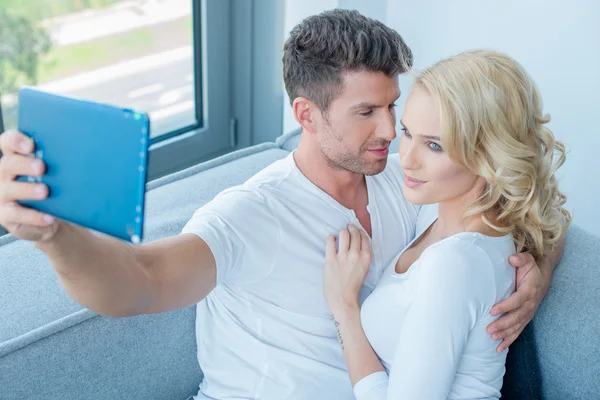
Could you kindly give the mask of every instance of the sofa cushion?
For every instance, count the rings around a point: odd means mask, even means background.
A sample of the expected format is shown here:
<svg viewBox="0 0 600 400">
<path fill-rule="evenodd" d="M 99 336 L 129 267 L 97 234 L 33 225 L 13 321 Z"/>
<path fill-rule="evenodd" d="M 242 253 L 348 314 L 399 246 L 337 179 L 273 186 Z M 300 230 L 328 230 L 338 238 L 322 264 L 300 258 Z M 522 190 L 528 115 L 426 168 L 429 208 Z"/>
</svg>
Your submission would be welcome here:
<svg viewBox="0 0 600 400">
<path fill-rule="evenodd" d="M 300 140 L 301 134 L 301 129 L 297 128 L 277 138 L 276 144 L 283 149 L 291 152 L 293 150 L 297 147 Z"/>
<path fill-rule="evenodd" d="M 555 270 L 548 295 L 541 304 L 533 320 L 510 348 L 507 361 L 507 370 L 502 391 L 504 400 L 536 400 L 540 398 L 547 400 L 600 398 L 600 341 L 596 338 L 600 328 L 600 321 L 597 317 L 597 311 L 600 307 L 600 255 L 596 249 L 600 248 L 600 239 L 573 224 L 568 231 L 566 247 L 561 261 Z"/>
<path fill-rule="evenodd" d="M 529 324 L 517 339 L 510 347 L 506 363 L 506 373 L 504 377 L 503 386 L 501 391 L 502 395 L 502 400 L 539 400 L 541 392 L 540 384 L 539 359 L 536 352 L 535 337 L 532 326 L 534 324 Z"/>
<path fill-rule="evenodd" d="M 201 380 L 201 372 L 196 359 L 195 332 L 195 307 L 163 314 L 121 319 L 106 318 L 82 308 L 68 297 L 44 255 L 31 244 L 6 236 L 0 239 L 0 278 L 2 282 L 0 299 L 0 398 L 23 398 L 38 395 L 49 398 L 72 399 L 87 397 L 103 399 L 115 398 L 144 399 L 184 398 L 197 392 L 197 387 Z M 288 152 L 271 143 L 242 150 L 176 173 L 148 184 L 144 242 L 178 234 L 195 210 L 226 188 L 241 183 L 269 164 L 288 155 Z"/>
<path fill-rule="evenodd" d="M 115 319 L 99 317 L 85 310 L 41 329 L 35 340 L 2 355 L 0 359 L 0 399 L 50 399 L 75 400 L 83 398 L 103 399 L 176 399 L 183 400 L 196 393 L 203 376 L 197 362 L 194 330 L 195 322 L 195 306 L 184 310 L 154 315 L 147 315 L 124 319 Z"/>
<path fill-rule="evenodd" d="M 600 399 L 600 341 L 598 337 L 600 330 L 600 319 L 598 315 L 600 308 L 600 238 L 574 225 L 568 231 L 566 247 L 562 259 L 554 273 L 549 292 L 540 306 L 532 323 L 533 332 L 535 337 L 535 350 L 539 358 L 542 398 L 546 400 L 581 399 Z"/>
</svg>

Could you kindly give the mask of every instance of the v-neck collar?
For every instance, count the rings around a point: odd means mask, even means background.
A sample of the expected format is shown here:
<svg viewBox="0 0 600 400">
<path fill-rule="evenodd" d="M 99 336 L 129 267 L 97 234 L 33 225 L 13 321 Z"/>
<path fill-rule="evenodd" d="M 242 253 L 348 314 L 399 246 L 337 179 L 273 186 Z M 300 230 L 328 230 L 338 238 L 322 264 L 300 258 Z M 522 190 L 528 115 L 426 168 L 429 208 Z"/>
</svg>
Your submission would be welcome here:
<svg viewBox="0 0 600 400">
<path fill-rule="evenodd" d="M 355 219 L 357 219 L 356 213 L 351 209 L 344 206 L 316 185 L 306 177 L 298 167 L 295 161 L 294 156 L 295 150 L 287 157 L 293 174 L 306 189 L 317 195 L 336 208 Z M 371 208 L 373 196 L 373 190 L 371 181 L 372 177 L 365 175 L 365 179 L 367 191 L 367 203 L 366 208 L 371 217 L 372 235 L 373 233 L 373 216 Z"/>
<path fill-rule="evenodd" d="M 431 228 L 436 221 L 437 221 L 438 217 L 436 216 L 419 235 L 414 237 L 394 259 L 391 265 L 390 264 L 391 272 L 392 276 L 399 278 L 402 278 L 407 276 L 416 262 L 420 259 L 420 256 L 413 262 L 405 272 L 401 273 L 396 272 L 396 266 L 399 260 L 404 253 L 412 247 L 414 243 L 422 238 Z"/>
</svg>

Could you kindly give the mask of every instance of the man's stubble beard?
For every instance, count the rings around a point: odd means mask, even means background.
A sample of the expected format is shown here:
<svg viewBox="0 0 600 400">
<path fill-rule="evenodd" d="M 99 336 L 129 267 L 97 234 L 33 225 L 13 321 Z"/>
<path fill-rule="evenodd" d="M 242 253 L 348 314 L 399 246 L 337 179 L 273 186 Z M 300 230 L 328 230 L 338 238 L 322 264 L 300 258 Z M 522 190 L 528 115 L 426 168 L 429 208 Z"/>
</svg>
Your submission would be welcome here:
<svg viewBox="0 0 600 400">
<path fill-rule="evenodd" d="M 363 156 L 366 154 L 369 142 L 363 144 L 357 155 L 346 150 L 342 137 L 328 125 L 328 135 L 325 143 L 321 147 L 321 152 L 329 167 L 335 170 L 343 170 L 358 174 L 371 176 L 379 174 L 385 169 L 387 162 L 387 158 L 375 163 L 370 164 L 364 161 Z M 334 148 L 343 148 L 345 153 L 336 154 Z M 381 142 L 381 146 L 389 145 L 389 141 Z"/>
</svg>

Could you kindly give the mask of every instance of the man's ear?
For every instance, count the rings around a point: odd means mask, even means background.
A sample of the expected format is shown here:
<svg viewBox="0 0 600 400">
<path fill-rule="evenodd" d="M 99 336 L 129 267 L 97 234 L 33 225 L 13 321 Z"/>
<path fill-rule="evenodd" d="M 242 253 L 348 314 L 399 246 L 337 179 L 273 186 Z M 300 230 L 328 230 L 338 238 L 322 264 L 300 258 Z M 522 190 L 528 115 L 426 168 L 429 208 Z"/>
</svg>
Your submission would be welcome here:
<svg viewBox="0 0 600 400">
<path fill-rule="evenodd" d="M 317 129 L 318 107 L 317 109 L 316 105 L 309 100 L 303 97 L 299 97 L 294 100 L 292 105 L 293 113 L 296 120 L 302 127 L 304 131 L 311 133 L 316 133 Z"/>
</svg>

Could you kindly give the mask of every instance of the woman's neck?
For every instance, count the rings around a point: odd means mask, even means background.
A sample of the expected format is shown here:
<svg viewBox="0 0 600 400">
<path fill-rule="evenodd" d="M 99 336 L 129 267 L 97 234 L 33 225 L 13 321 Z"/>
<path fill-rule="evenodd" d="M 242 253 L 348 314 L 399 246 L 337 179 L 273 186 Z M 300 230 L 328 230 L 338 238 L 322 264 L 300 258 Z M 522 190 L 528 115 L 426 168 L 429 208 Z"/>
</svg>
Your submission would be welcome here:
<svg viewBox="0 0 600 400">
<path fill-rule="evenodd" d="M 438 218 L 433 228 L 436 234 L 444 238 L 463 232 L 477 232 L 485 235 L 495 237 L 502 236 L 505 234 L 492 228 L 486 224 L 481 213 L 462 218 L 463 214 L 474 201 L 470 198 L 459 198 L 448 201 L 439 203 L 438 212 Z M 495 220 L 489 216 L 492 213 L 488 213 L 488 219 L 495 224 Z"/>
</svg>

